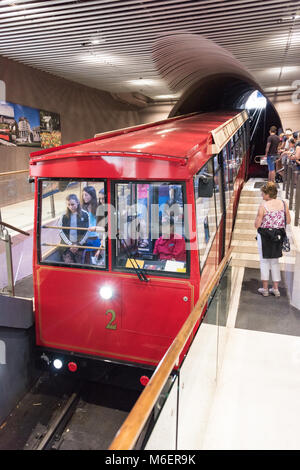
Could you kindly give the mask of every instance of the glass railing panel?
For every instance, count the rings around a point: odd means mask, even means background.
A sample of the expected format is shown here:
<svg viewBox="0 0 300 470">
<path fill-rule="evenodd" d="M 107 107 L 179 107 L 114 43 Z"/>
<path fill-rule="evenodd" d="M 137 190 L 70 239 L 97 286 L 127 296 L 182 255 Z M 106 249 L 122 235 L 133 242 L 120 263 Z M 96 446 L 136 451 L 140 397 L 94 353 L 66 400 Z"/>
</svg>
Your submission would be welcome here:
<svg viewBox="0 0 300 470">
<path fill-rule="evenodd" d="M 28 183 L 28 170 L 20 170 L 15 172 L 0 172 L 0 207 L 3 207 L 22 202 L 29 199 L 33 199 L 34 195 L 34 183 Z"/>
<path fill-rule="evenodd" d="M 15 295 L 22 297 L 33 297 L 33 281 L 32 277 L 33 267 L 32 257 L 33 237 L 32 228 L 29 232 L 31 236 L 25 236 L 20 234 L 14 237 L 13 238 L 12 256 L 13 262 L 13 274 L 15 289 Z"/>
<path fill-rule="evenodd" d="M 171 381 L 168 382 L 168 388 L 165 387 L 164 392 L 161 396 L 153 412 L 153 417 L 152 422 L 147 431 L 146 438 L 149 437 L 144 448 L 147 450 L 164 450 L 162 449 L 176 450 L 177 419 L 178 388 L 178 377 L 174 376 Z"/>
<path fill-rule="evenodd" d="M 176 449 L 180 450 L 187 449 L 201 449 L 204 440 L 212 403 L 214 398 L 218 376 L 220 371 L 227 334 L 226 322 L 229 314 L 232 268 L 229 262 L 218 285 L 211 296 L 205 316 L 195 336 L 188 352 L 180 368 L 177 372 L 178 376 L 176 389 L 171 389 L 150 432 L 148 429 L 149 438 L 145 448 L 150 449 Z M 176 447 L 173 448 L 175 431 L 172 424 L 177 422 L 176 435 Z M 170 433 L 167 425 L 168 419 L 170 424 Z"/>
</svg>

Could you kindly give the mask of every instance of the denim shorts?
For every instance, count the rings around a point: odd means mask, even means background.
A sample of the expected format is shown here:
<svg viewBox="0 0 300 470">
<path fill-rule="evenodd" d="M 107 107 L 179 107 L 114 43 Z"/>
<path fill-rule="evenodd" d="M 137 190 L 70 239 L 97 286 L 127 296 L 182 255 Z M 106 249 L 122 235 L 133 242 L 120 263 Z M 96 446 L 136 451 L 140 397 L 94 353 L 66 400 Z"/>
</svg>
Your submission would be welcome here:
<svg viewBox="0 0 300 470">
<path fill-rule="evenodd" d="M 269 171 L 273 171 L 275 170 L 275 166 L 276 156 L 272 155 L 268 155 L 267 157 L 268 169 Z"/>
</svg>

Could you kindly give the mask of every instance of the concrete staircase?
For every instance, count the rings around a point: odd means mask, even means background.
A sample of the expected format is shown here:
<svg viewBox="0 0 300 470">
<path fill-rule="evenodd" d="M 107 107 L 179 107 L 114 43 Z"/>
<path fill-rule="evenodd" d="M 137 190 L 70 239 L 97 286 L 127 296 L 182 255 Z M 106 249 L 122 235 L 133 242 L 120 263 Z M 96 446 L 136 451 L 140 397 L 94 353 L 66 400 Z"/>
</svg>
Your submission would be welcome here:
<svg viewBox="0 0 300 470">
<path fill-rule="evenodd" d="M 255 182 L 264 180 L 258 179 L 250 179 L 245 185 L 241 193 L 232 241 L 233 250 L 232 259 L 233 266 L 255 268 L 259 269 L 260 265 L 256 238 L 256 230 L 254 226 L 255 219 L 259 205 L 262 200 L 260 188 L 254 188 Z M 289 253 L 285 253 L 279 262 L 282 270 L 287 268 L 288 265 L 295 265 L 295 252 L 291 237 L 290 236 L 291 250 Z M 280 190 L 278 197 L 281 197 Z"/>
</svg>

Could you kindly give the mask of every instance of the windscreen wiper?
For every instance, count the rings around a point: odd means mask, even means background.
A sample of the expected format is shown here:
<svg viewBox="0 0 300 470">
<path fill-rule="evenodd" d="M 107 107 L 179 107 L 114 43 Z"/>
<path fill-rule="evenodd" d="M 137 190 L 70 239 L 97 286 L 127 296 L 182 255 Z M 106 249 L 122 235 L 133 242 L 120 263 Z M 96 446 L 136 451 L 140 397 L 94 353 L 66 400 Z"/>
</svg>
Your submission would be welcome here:
<svg viewBox="0 0 300 470">
<path fill-rule="evenodd" d="M 116 238 L 121 241 L 125 247 L 126 252 L 128 259 L 129 259 L 132 266 L 140 281 L 145 282 L 149 282 L 149 280 L 146 275 L 143 269 L 139 266 L 137 261 L 133 254 L 130 251 L 125 239 L 120 239 L 119 237 L 119 233 L 117 233 Z"/>
</svg>

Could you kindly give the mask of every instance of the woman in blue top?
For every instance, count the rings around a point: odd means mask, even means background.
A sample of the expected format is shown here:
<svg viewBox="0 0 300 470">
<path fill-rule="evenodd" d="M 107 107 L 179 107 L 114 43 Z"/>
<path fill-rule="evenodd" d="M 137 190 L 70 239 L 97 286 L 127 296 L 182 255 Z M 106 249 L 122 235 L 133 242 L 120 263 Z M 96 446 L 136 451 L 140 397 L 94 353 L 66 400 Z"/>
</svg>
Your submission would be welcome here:
<svg viewBox="0 0 300 470">
<path fill-rule="evenodd" d="M 89 218 L 89 227 L 96 227 L 97 223 L 96 210 L 97 212 L 97 197 L 95 188 L 92 186 L 84 186 L 82 194 L 82 208 L 88 212 Z M 86 246 L 96 247 L 100 248 L 101 241 L 99 235 L 96 231 L 89 231 L 89 236 L 86 242 Z M 96 250 L 87 250 L 92 252 L 91 255 L 94 255 Z"/>
</svg>

